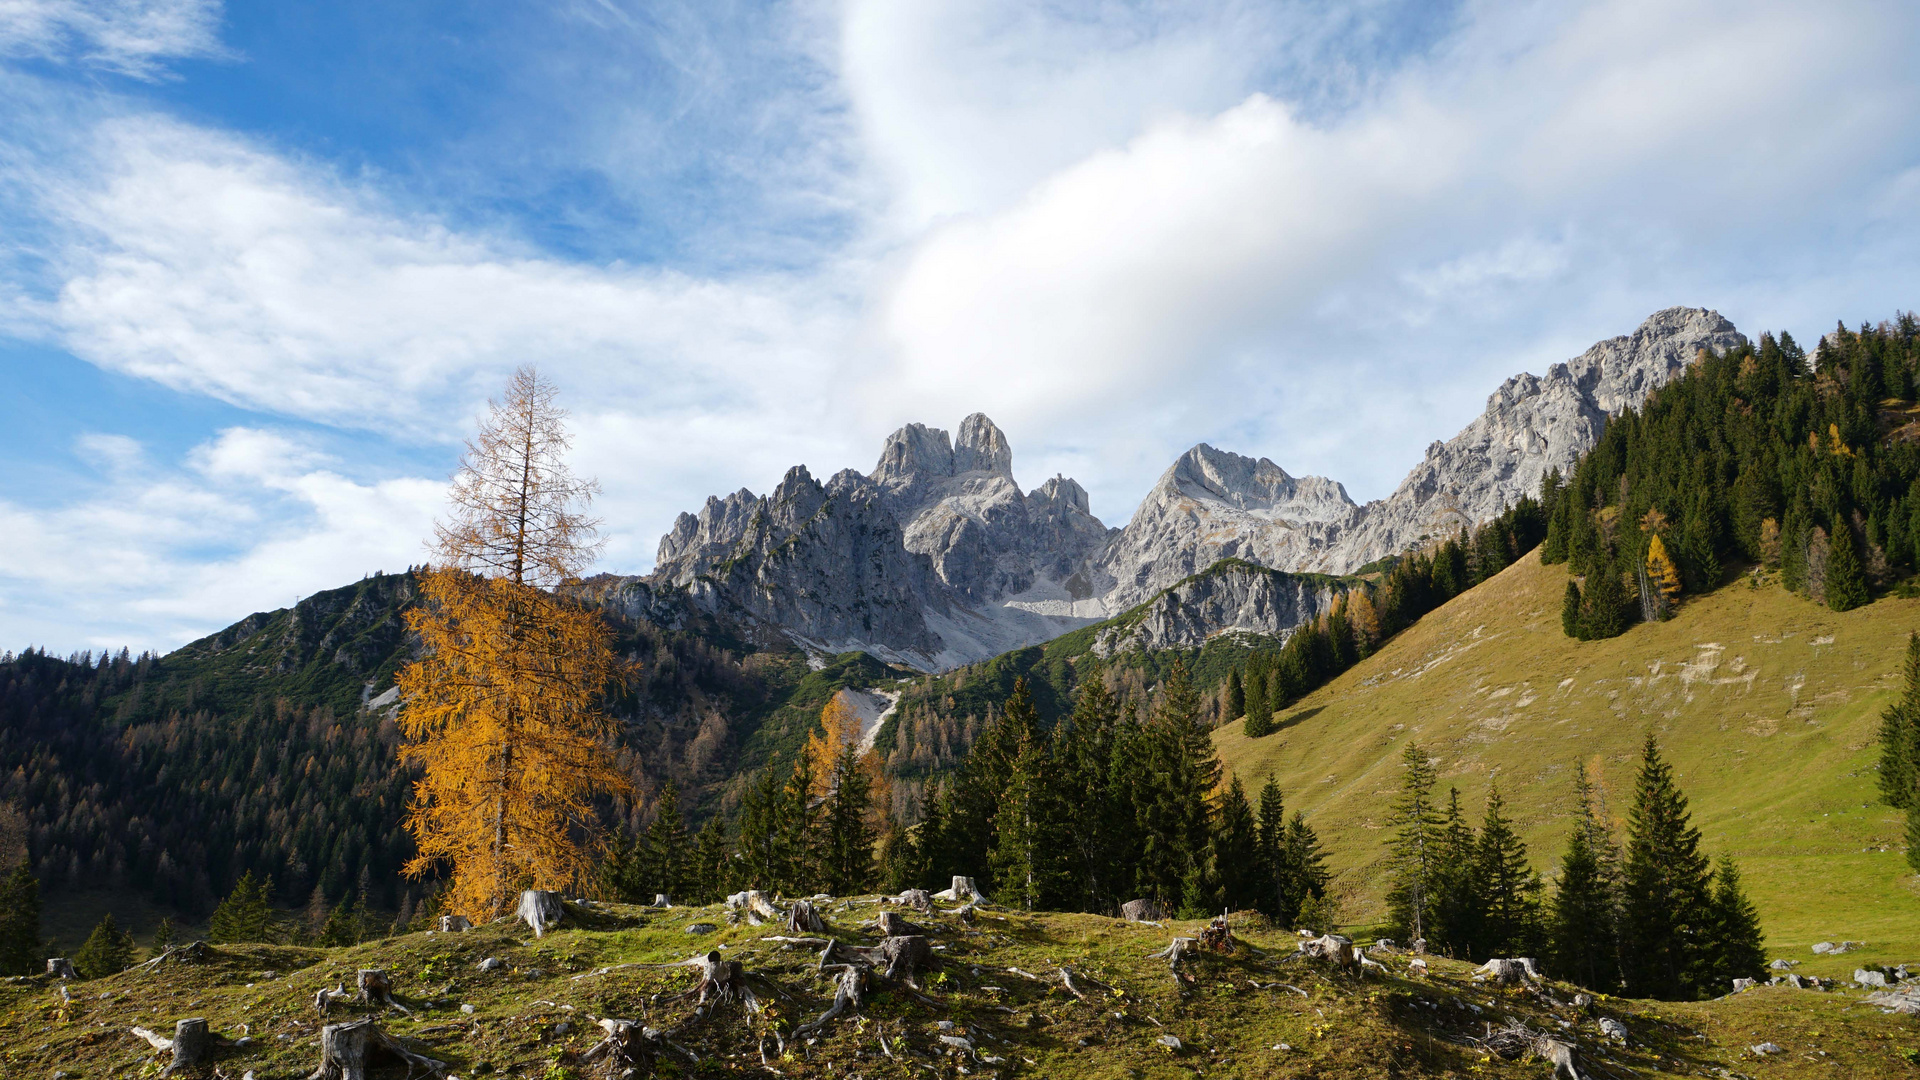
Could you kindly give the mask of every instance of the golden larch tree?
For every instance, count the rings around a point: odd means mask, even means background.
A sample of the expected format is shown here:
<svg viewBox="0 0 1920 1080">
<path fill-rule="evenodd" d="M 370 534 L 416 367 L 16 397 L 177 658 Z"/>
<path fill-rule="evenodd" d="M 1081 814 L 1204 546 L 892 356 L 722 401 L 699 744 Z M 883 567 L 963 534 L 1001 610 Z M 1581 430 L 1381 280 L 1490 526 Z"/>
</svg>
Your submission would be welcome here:
<svg viewBox="0 0 1920 1080">
<path fill-rule="evenodd" d="M 631 793 L 608 748 L 618 725 L 599 705 L 605 690 L 623 677 L 627 666 L 614 654 L 610 631 L 597 610 L 553 591 L 576 579 L 598 552 L 597 523 L 584 513 L 597 487 L 572 475 L 564 458 L 570 442 L 553 386 L 525 367 L 512 379 L 468 447 L 450 488 L 451 513 L 436 525 L 435 562 L 421 577 L 421 599 L 405 618 L 422 645 L 421 657 L 400 672 L 402 760 L 422 766 L 405 822 L 419 849 L 405 870 L 417 877 L 444 865 L 452 870 L 445 906 L 478 922 L 499 915 L 522 888 L 557 889 L 580 882 L 594 855 L 592 798 L 599 793 Z"/>
<path fill-rule="evenodd" d="M 1682 591 L 1682 580 L 1661 536 L 1656 533 L 1650 537 L 1646 557 L 1646 573 L 1651 584 L 1659 593 L 1664 604 L 1669 607 Z"/>
</svg>

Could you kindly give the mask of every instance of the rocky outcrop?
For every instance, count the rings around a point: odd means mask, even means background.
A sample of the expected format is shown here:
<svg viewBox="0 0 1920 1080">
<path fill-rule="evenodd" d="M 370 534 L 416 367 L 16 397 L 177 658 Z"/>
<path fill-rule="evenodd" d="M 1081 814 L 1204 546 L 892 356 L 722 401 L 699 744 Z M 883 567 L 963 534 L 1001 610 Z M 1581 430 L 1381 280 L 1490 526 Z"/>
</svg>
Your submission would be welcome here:
<svg viewBox="0 0 1920 1080">
<path fill-rule="evenodd" d="M 1328 611 L 1347 588 L 1340 579 L 1276 571 L 1232 558 L 1161 591 L 1143 606 L 1100 628 L 1093 649 L 1101 657 L 1129 651 L 1199 647 L 1216 634 L 1249 633 L 1284 639 L 1299 626 Z"/>
<path fill-rule="evenodd" d="M 1238 630 L 1280 635 L 1323 608 L 1334 587 L 1299 573 L 1343 574 L 1498 514 L 1596 443 L 1610 415 L 1637 404 L 1682 371 L 1701 349 L 1723 350 L 1745 341 L 1728 321 L 1711 310 L 1675 308 L 1656 313 L 1629 335 L 1602 341 L 1572 360 L 1507 380 L 1489 399 L 1486 411 L 1453 439 L 1432 446 L 1391 497 L 1357 507 L 1335 480 L 1292 476 L 1276 464 L 1199 444 L 1162 474 L 1124 530 L 1108 530 L 1091 512 L 1084 488 L 1062 476 L 1024 492 L 1014 479 L 1012 449 L 1000 429 L 978 412 L 963 420 L 956 434 L 912 423 L 888 436 L 872 473 L 844 470 L 822 485 L 798 467 L 767 497 L 740 490 L 679 518 L 661 542 L 655 573 L 625 593 L 629 605 L 671 613 L 680 604 L 750 624 L 755 633 L 785 633 L 821 650 L 863 649 L 890 660 L 934 670 L 989 657 L 1151 603 L 1145 613 L 1106 633 L 1104 649 L 1199 644 L 1210 633 Z"/>
<path fill-rule="evenodd" d="M 1430 445 L 1426 456 L 1389 498 L 1368 505 L 1357 526 L 1315 557 L 1291 564 L 1292 568 L 1344 572 L 1493 517 L 1525 495 L 1538 493 L 1542 478 L 1552 469 L 1570 472 L 1579 455 L 1596 444 L 1609 416 L 1642 404 L 1653 391 L 1678 376 L 1703 348 L 1720 353 L 1747 340 L 1717 311 L 1673 307 L 1654 314 L 1630 335 L 1600 341 L 1574 360 L 1548 367 L 1546 375 L 1516 374 L 1491 395 L 1485 412 L 1454 438 Z"/>
</svg>

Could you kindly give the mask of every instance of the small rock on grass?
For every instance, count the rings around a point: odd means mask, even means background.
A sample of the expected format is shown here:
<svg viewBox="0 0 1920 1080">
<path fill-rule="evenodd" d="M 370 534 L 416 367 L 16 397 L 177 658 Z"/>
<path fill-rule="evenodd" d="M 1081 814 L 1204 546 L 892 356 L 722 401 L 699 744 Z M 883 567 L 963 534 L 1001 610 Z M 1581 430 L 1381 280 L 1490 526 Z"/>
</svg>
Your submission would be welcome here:
<svg viewBox="0 0 1920 1080">
<path fill-rule="evenodd" d="M 1756 1056 L 1767 1056 L 1785 1052 L 1783 1048 L 1769 1041 L 1749 1047 Z"/>
</svg>

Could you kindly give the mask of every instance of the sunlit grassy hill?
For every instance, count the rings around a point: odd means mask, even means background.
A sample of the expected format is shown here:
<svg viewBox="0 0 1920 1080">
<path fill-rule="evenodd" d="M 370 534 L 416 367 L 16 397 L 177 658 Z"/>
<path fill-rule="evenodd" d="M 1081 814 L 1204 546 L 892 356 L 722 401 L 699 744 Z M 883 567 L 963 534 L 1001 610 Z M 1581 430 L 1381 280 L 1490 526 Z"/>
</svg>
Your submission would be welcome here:
<svg viewBox="0 0 1920 1080">
<path fill-rule="evenodd" d="M 1623 835 L 1640 743 L 1651 727 L 1675 767 L 1711 854 L 1735 854 L 1763 917 L 1770 953 L 1808 961 L 1803 971 L 1848 975 L 1860 961 L 1920 961 L 1920 885 L 1902 857 L 1903 818 L 1877 801 L 1879 712 L 1899 690 L 1898 671 L 1909 630 L 1920 628 L 1920 601 L 1889 598 L 1840 614 L 1767 583 L 1753 588 L 1743 579 L 1683 604 L 1670 622 L 1635 626 L 1616 639 L 1584 643 L 1563 636 L 1559 616 L 1567 569 L 1528 557 L 1422 619 L 1356 667 L 1277 715 L 1278 732 L 1248 740 L 1239 721 L 1217 732 L 1219 754 L 1252 791 L 1276 773 L 1292 807 L 1305 810 L 1330 850 L 1348 920 L 1363 922 L 1383 915 L 1385 825 L 1401 773 L 1398 760 L 1409 739 L 1439 758 L 1440 794 L 1456 785 L 1476 823 L 1489 780 L 1495 777 L 1540 869 L 1550 877 L 1565 843 L 1572 763 L 1583 759 L 1604 784 L 1611 813 Z M 1866 940 L 1867 950 L 1817 962 L 1808 947 L 1816 941 Z"/>
</svg>

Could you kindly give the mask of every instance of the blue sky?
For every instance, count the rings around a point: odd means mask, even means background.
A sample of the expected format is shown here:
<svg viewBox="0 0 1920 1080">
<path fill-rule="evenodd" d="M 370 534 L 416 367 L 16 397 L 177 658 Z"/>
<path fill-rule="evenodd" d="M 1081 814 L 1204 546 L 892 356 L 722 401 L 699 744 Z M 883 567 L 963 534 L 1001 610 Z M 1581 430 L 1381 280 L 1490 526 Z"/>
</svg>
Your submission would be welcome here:
<svg viewBox="0 0 1920 1080">
<path fill-rule="evenodd" d="M 852 0 L 793 3 L 226 4 L 195 0 L 0 0 L 0 532 L 0 646 L 171 648 L 256 610 L 426 557 L 423 541 L 474 415 L 517 363 L 538 363 L 574 410 L 577 467 L 602 480 L 607 570 L 643 572 L 674 514 L 719 491 L 769 489 L 788 465 L 870 469 L 885 433 L 910 420 L 948 427 L 982 409 L 1007 429 L 1023 483 L 1065 472 L 1089 487 L 1096 515 L 1117 526 L 1173 457 L 1200 440 L 1343 481 L 1357 500 L 1385 496 L 1432 441 L 1457 432 L 1504 377 L 1566 358 L 1672 304 L 1716 307 L 1749 332 L 1786 328 L 1803 337 L 1914 306 L 1920 217 L 1920 11 L 1897 3 L 1065 2 Z"/>
</svg>

